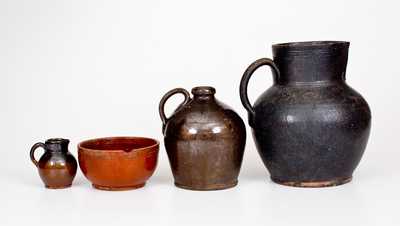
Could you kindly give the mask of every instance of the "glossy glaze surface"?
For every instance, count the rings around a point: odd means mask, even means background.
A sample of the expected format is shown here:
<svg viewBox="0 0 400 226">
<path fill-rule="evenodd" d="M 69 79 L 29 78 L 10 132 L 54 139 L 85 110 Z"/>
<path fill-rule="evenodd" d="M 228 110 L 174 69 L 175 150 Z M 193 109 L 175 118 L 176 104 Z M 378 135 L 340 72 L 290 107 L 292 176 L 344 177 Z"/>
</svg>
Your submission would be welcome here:
<svg viewBox="0 0 400 226">
<path fill-rule="evenodd" d="M 138 137 L 109 137 L 84 141 L 78 144 L 78 153 L 79 165 L 83 173 L 88 180 L 92 182 L 93 186 L 98 189 L 107 190 L 128 190 L 143 187 L 154 172 L 157 164 L 159 146 L 159 142 L 153 139 Z"/>
<path fill-rule="evenodd" d="M 196 87 L 192 89 L 193 99 L 190 98 L 190 94 L 185 89 L 175 89 L 166 94 L 160 103 L 160 114 L 164 123 L 163 126 L 164 140 L 166 149 L 175 181 L 175 185 L 182 188 L 196 190 L 212 190 L 223 189 L 235 186 L 242 162 L 246 137 L 245 125 L 241 118 L 229 107 L 216 99 L 214 95 L 216 90 L 211 87 Z M 165 101 L 174 93 L 181 93 L 185 95 L 185 99 L 184 103 L 180 105 L 170 118 L 166 118 L 163 111 Z"/>
<path fill-rule="evenodd" d="M 40 176 L 46 187 L 54 189 L 70 187 L 74 178 L 76 174 L 77 167 L 77 163 L 75 159 L 72 154 L 68 150 L 69 140 L 60 138 L 52 138 L 54 139 L 49 139 L 44 143 L 37 143 L 33 146 L 31 150 L 30 155 L 32 161 L 38 169 Z M 45 151 L 44 153 L 38 161 L 35 160 L 34 153 L 38 147 L 42 147 Z"/>
<path fill-rule="evenodd" d="M 339 185 L 350 181 L 354 170 L 360 161 L 366 147 L 370 131 L 371 112 L 367 103 L 360 94 L 353 89 L 345 82 L 349 42 L 340 42 L 328 41 L 326 42 L 311 42 L 278 44 L 273 46 L 274 60 L 263 58 L 249 66 L 242 79 L 240 92 L 242 101 L 249 114 L 249 123 L 253 130 L 253 134 L 259 153 L 270 173 L 273 181 L 284 185 L 305 187 L 319 187 Z M 259 67 L 264 65 L 271 66 L 274 76 L 274 84 L 260 96 L 252 108 L 247 97 L 247 83 L 252 73 Z"/>
</svg>

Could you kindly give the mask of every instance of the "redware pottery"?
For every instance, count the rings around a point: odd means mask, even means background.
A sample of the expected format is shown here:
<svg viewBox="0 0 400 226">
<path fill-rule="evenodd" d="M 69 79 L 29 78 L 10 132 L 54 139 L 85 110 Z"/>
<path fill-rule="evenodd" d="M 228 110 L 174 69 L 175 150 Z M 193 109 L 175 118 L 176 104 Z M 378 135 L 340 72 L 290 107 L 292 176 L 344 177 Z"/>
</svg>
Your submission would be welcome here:
<svg viewBox="0 0 400 226">
<path fill-rule="evenodd" d="M 163 124 L 164 141 L 166 149 L 176 186 L 186 189 L 199 190 L 213 190 L 230 188 L 237 184 L 244 151 L 246 136 L 245 125 L 241 118 L 229 107 L 215 98 L 215 90 L 213 87 L 204 86 L 200 87 L 196 87 L 192 89 L 193 98 L 191 98 L 189 92 L 181 88 L 174 89 L 169 92 L 160 100 L 159 111 Z M 167 118 L 164 112 L 164 106 L 169 97 L 178 93 L 185 95 L 185 101 L 175 110 L 171 117 Z"/>
<path fill-rule="evenodd" d="M 68 150 L 69 139 L 60 138 L 53 138 L 45 141 L 45 143 L 39 142 L 33 145 L 30 151 L 30 156 L 31 160 L 38 170 L 41 178 L 44 183 L 46 188 L 54 189 L 58 189 L 70 187 L 74 178 L 76 174 L 77 168 L 77 163 L 74 157 Z M 37 162 L 34 155 L 35 151 L 39 147 L 43 148 L 45 152 Z"/>
<path fill-rule="evenodd" d="M 319 187 L 339 185 L 349 182 L 355 169 L 360 161 L 366 147 L 370 132 L 371 118 L 370 108 L 362 96 L 346 83 L 346 69 L 348 56 L 349 42 L 339 41 L 317 41 L 315 42 L 301 42 L 278 44 L 272 46 L 273 54 L 273 60 L 266 58 L 259 59 L 249 66 L 243 75 L 240 87 L 240 95 L 242 102 L 248 112 L 249 123 L 252 128 L 256 145 L 264 163 L 268 169 L 274 182 L 284 185 L 306 187 Z M 254 71 L 264 65 L 270 66 L 273 73 L 273 85 L 262 94 L 252 107 L 247 95 L 247 86 L 250 78 Z"/>
<path fill-rule="evenodd" d="M 83 173 L 88 180 L 92 182 L 93 187 L 103 190 L 127 190 L 139 188 L 144 186 L 146 182 L 152 175 L 156 168 L 158 155 L 159 145 L 158 141 L 150 138 L 138 137 L 107 137 L 83 141 L 78 144 L 78 155 L 79 165 Z"/>
</svg>

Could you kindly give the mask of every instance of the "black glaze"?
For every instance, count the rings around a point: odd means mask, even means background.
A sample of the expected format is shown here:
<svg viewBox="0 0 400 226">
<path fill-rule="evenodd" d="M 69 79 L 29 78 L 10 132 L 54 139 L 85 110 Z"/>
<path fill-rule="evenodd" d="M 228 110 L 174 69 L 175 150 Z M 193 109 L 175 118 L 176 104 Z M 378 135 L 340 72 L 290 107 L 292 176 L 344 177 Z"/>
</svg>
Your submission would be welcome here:
<svg viewBox="0 0 400 226">
<path fill-rule="evenodd" d="M 353 173 L 363 155 L 369 137 L 371 121 L 371 112 L 367 103 L 359 93 L 345 83 L 349 42 L 323 41 L 321 42 L 303 42 L 272 45 L 274 60 L 263 58 L 250 65 L 243 76 L 240 87 L 240 94 L 242 102 L 249 114 L 249 123 L 252 128 L 256 145 L 264 163 L 271 174 L 271 179 L 278 183 L 291 186 L 316 187 L 339 185 L 350 181 Z M 247 87 L 248 81 L 254 71 L 262 65 L 271 65 L 274 77 L 273 86 L 268 89 L 258 98 L 253 108 L 250 104 L 247 95 Z"/>
</svg>

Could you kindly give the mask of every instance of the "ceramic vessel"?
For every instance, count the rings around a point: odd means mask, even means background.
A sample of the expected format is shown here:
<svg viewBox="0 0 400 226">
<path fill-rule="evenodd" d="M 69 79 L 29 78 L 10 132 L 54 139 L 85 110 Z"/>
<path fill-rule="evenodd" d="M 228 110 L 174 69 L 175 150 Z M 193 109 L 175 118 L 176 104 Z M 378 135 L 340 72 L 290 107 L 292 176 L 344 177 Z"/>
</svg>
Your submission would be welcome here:
<svg viewBox="0 0 400 226">
<path fill-rule="evenodd" d="M 68 150 L 69 140 L 60 138 L 53 138 L 45 141 L 45 143 L 40 142 L 33 145 L 30 152 L 30 158 L 34 165 L 38 168 L 39 174 L 47 189 L 48 188 L 54 189 L 65 188 L 70 187 L 74 178 L 76 174 L 77 167 L 77 163 L 75 159 L 72 154 Z M 38 161 L 34 157 L 35 150 L 40 147 L 46 151 L 44 153 Z"/>
<path fill-rule="evenodd" d="M 241 165 L 244 151 L 246 136 L 245 126 L 242 120 L 232 109 L 215 98 L 215 89 L 211 87 L 196 87 L 192 89 L 193 100 L 185 89 L 178 88 L 170 91 L 160 100 L 159 110 L 163 125 L 164 142 L 175 181 L 175 185 L 181 188 L 196 190 L 213 190 L 229 188 L 237 184 L 237 180 Z M 168 98 L 177 93 L 181 93 L 185 96 L 185 100 L 175 111 L 171 117 L 167 118 L 164 112 L 164 105 Z"/>
<path fill-rule="evenodd" d="M 83 173 L 88 180 L 92 182 L 93 187 L 102 190 L 127 190 L 139 188 L 144 186 L 146 182 L 154 172 L 157 164 L 159 145 L 158 141 L 150 138 L 138 137 L 108 137 L 106 138 L 101 138 L 84 141 L 78 144 L 78 155 L 79 165 Z"/>
<path fill-rule="evenodd" d="M 354 170 L 360 161 L 366 147 L 370 131 L 370 125 L 371 113 L 368 105 L 361 95 L 346 83 L 346 69 L 348 56 L 349 42 L 335 41 L 320 41 L 318 42 L 304 42 L 277 44 L 272 46 L 273 52 L 273 60 L 266 58 L 260 59 L 251 64 L 245 72 L 240 85 L 240 95 L 243 105 L 248 110 L 249 121 L 258 150 L 274 182 L 286 185 L 306 187 L 318 187 L 339 185 L 350 181 Z M 255 70 L 263 65 L 267 65 L 271 67 L 273 74 L 273 85 L 258 98 L 253 107 L 250 103 L 247 94 L 248 81 Z"/>
</svg>

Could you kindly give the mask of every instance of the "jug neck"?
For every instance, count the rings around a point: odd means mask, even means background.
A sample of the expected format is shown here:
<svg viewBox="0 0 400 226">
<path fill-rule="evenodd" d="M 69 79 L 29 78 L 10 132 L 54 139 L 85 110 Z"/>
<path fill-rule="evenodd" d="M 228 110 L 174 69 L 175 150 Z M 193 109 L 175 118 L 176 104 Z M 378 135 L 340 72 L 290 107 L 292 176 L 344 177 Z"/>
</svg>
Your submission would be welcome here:
<svg viewBox="0 0 400 226">
<path fill-rule="evenodd" d="M 348 55 L 349 42 L 339 41 L 315 41 L 311 42 L 298 42 L 278 44 L 272 46 L 273 51 L 274 61 L 280 72 L 280 76 L 277 81 L 279 84 L 302 83 L 325 82 L 340 82 L 345 80 L 345 77 Z"/>
<path fill-rule="evenodd" d="M 191 91 L 191 92 L 193 95 L 193 99 L 196 101 L 203 101 L 201 102 L 208 101 L 213 101 L 215 100 L 215 96 L 214 96 L 216 92 L 215 88 L 214 88 L 210 86 L 197 86 L 199 87 L 194 87 Z"/>
<path fill-rule="evenodd" d="M 68 151 L 68 147 L 69 141 L 68 139 L 58 138 L 52 138 L 45 141 L 46 151 L 57 152 L 66 152 Z"/>
</svg>

